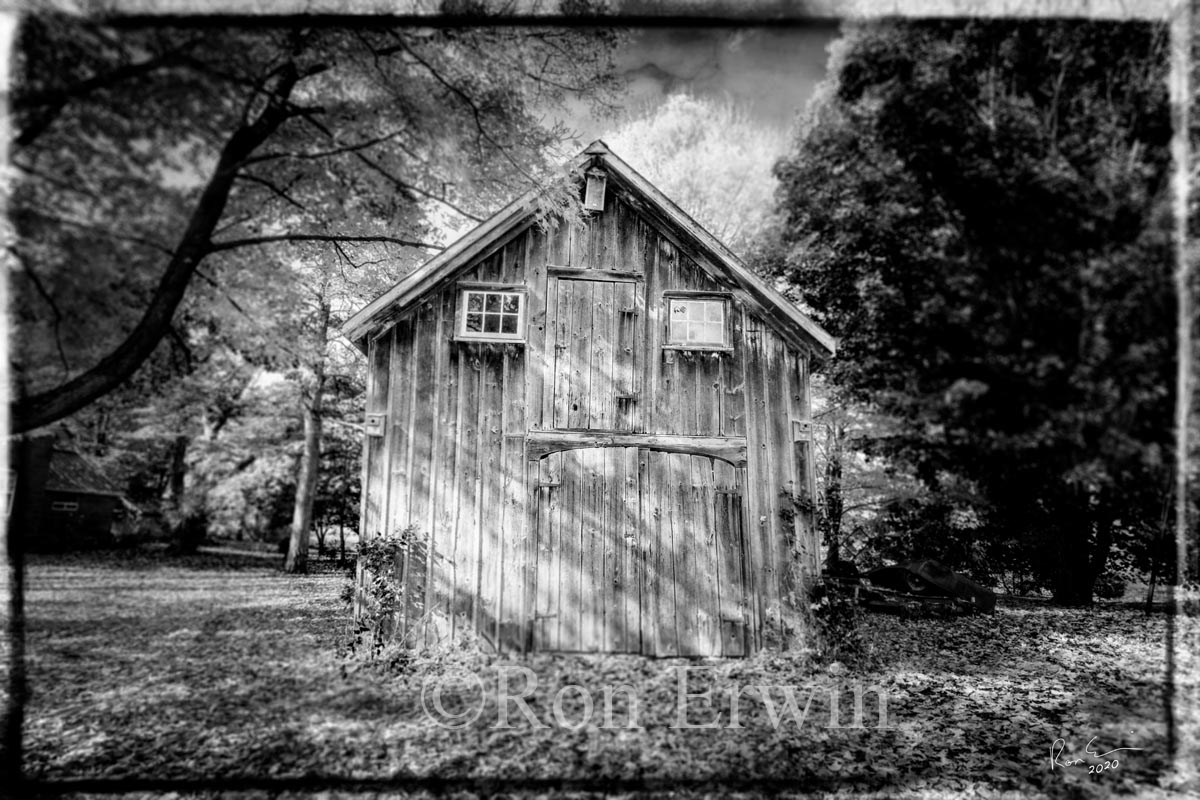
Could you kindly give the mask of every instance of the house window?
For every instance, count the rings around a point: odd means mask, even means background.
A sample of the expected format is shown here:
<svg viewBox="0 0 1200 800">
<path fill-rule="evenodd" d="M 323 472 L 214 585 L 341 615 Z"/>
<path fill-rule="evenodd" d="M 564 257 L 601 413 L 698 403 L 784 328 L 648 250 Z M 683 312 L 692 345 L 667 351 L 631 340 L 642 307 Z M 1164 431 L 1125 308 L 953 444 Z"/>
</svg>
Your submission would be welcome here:
<svg viewBox="0 0 1200 800">
<path fill-rule="evenodd" d="M 462 339 L 508 341 L 523 341 L 525 326 L 525 292 L 521 291 L 470 288 L 462 290 L 460 319 L 458 335 Z"/>
<path fill-rule="evenodd" d="M 719 298 L 669 297 L 668 302 L 668 344 L 677 347 L 703 349 L 726 348 L 728 344 L 726 317 L 727 300 Z"/>
<path fill-rule="evenodd" d="M 52 503 L 51 510 L 57 512 L 67 512 L 76 511 L 78 508 L 78 502 L 58 501 Z"/>
</svg>

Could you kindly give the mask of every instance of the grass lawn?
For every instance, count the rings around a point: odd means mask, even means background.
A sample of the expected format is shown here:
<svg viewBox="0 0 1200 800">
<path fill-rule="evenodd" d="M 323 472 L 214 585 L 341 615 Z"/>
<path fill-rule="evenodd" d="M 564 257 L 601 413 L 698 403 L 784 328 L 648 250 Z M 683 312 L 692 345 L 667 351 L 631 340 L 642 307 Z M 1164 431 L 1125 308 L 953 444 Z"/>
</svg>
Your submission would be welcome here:
<svg viewBox="0 0 1200 800">
<path fill-rule="evenodd" d="M 392 675 L 340 657 L 349 611 L 339 599 L 344 575 L 284 576 L 272 561 L 221 553 L 176 560 L 146 552 L 30 558 L 27 581 L 29 703 L 26 712 L 26 772 L 31 778 L 206 778 L 335 776 L 385 780 L 397 774 L 524 780 L 526 788 L 566 777 L 568 789 L 612 784 L 619 789 L 682 787 L 695 794 L 764 789 L 918 796 L 1171 796 L 1158 786 L 1168 763 L 1162 701 L 1165 619 L 1122 608 L 1085 611 L 1002 607 L 994 616 L 944 621 L 871 616 L 864 634 L 872 655 L 861 665 L 815 665 L 797 655 L 771 654 L 731 661 L 570 655 L 504 659 L 460 651 L 422 659 L 418 668 Z M 887 727 L 882 729 L 876 691 L 864 691 L 862 724 L 852 726 L 856 688 L 879 687 L 887 698 Z M 1089 775 L 1088 765 L 1115 760 L 1116 767 Z M 1100 753 L 1125 747 L 1096 762 L 1084 750 Z M 1053 769 L 1051 750 L 1062 739 Z"/>
</svg>

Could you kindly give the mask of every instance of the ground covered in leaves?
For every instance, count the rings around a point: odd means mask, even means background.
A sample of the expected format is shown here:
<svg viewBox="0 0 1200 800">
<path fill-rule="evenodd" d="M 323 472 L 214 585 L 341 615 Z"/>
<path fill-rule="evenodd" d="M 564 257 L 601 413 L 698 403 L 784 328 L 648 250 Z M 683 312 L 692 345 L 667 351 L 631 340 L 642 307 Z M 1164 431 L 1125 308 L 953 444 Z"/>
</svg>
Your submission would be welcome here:
<svg viewBox="0 0 1200 800">
<path fill-rule="evenodd" d="M 427 776 L 426 789 L 504 790 L 507 796 L 608 788 L 629 793 L 672 788 L 689 795 L 771 792 L 851 793 L 884 796 L 1166 796 L 1167 749 L 1163 719 L 1165 617 L 1122 608 L 1068 611 L 1043 607 L 1001 607 L 994 616 L 952 620 L 868 617 L 862 633 L 867 655 L 853 663 L 819 663 L 787 652 L 731 661 L 568 655 L 502 659 L 464 650 L 441 652 L 392 672 L 344 656 L 349 609 L 340 599 L 345 575 L 284 576 L 268 561 L 218 553 L 182 560 L 144 553 L 33 557 L 27 571 L 27 660 L 31 696 L 26 711 L 26 772 L 33 779 L 223 780 L 225 788 L 252 787 L 261 778 L 281 779 L 278 789 L 333 789 L 337 793 L 385 791 L 396 775 Z"/>
</svg>

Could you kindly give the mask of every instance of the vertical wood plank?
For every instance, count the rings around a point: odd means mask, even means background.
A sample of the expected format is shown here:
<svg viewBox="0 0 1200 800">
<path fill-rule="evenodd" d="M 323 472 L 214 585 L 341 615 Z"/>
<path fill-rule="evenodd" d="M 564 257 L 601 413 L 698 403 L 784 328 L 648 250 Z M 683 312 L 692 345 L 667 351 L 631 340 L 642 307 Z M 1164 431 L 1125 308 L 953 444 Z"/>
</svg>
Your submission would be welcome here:
<svg viewBox="0 0 1200 800">
<path fill-rule="evenodd" d="M 641 418 L 641 430 L 645 432 L 658 432 L 659 398 L 663 391 L 660 374 L 662 368 L 661 335 L 662 322 L 661 313 L 661 270 L 656 236 L 651 227 L 643 222 L 638 227 L 645 233 L 643 259 L 646 271 L 646 282 L 643 288 L 645 305 L 642 319 L 644 363 L 641 371 L 645 376 L 645 389 L 644 396 L 639 404 Z"/>
<path fill-rule="evenodd" d="M 750 586 L 754 619 L 754 650 L 762 649 L 764 637 L 769 636 L 767 612 L 774 600 L 770 589 L 774 583 L 768 554 L 764 549 L 765 537 L 762 529 L 767 521 L 764 484 L 769 473 L 766 457 L 766 442 L 764 418 L 765 401 L 762 395 L 762 332 L 759 322 L 748 313 L 744 311 L 745 350 L 743 382 L 746 395 L 746 434 L 748 447 L 747 488 L 744 498 L 747 516 L 744 534 L 748 543 Z"/>
<path fill-rule="evenodd" d="M 364 436 L 364 457 L 362 487 L 360 536 L 365 540 L 382 532 L 382 520 L 387 496 L 390 491 L 390 471 L 386 465 L 386 429 L 385 436 Z M 386 414 L 391 391 L 390 380 L 390 360 L 392 332 L 371 340 L 368 346 L 371 366 L 368 375 L 367 403 L 366 414 Z M 386 425 L 392 424 L 388 414 Z"/>
<path fill-rule="evenodd" d="M 608 519 L 606 513 L 607 506 L 608 462 L 606 447 L 580 451 L 586 453 L 584 526 L 579 605 L 581 614 L 582 646 L 585 651 L 596 652 L 600 650 L 604 641 L 603 628 L 605 617 L 603 589 L 605 581 L 604 569 Z"/>
<path fill-rule="evenodd" d="M 571 263 L 570 259 L 571 241 L 573 225 L 561 218 L 556 218 L 557 224 L 549 231 L 548 240 L 548 263 L 555 266 L 567 266 Z"/>
<path fill-rule="evenodd" d="M 718 461 L 715 474 L 718 489 L 717 506 L 721 556 L 719 566 L 721 580 L 720 601 L 722 644 L 721 654 L 727 656 L 741 656 L 747 654 L 746 634 L 749 627 L 747 587 L 745 568 L 745 543 L 742 535 L 740 471 Z"/>
<path fill-rule="evenodd" d="M 541 553 L 542 547 L 542 521 L 548 501 L 548 490 L 540 486 L 540 461 L 529 460 L 524 462 L 528 501 L 526 518 L 527 542 L 521 568 L 522 585 L 521 608 L 521 652 L 529 652 L 540 645 L 540 634 L 538 612 L 544 607 L 539 600 L 545 585 L 540 579 L 544 563 Z"/>
<path fill-rule="evenodd" d="M 632 431 L 636 429 L 634 421 L 639 398 L 635 395 L 637 383 L 634 373 L 634 349 L 637 344 L 638 321 L 636 295 L 640 284 L 626 283 L 614 283 L 613 288 L 613 300 L 615 324 L 615 336 L 612 348 L 612 375 L 614 395 L 626 397 L 614 399 L 613 429 L 624 431 Z"/>
<path fill-rule="evenodd" d="M 649 470 L 652 483 L 656 484 L 657 503 L 661 537 L 657 553 L 656 566 L 658 581 L 658 655 L 672 656 L 680 654 L 678 622 L 676 618 L 678 576 L 676 572 L 679 542 L 682 532 L 676 523 L 680 518 L 681 508 L 678 471 L 673 454 L 652 452 L 650 461 L 653 465 L 656 455 L 659 468 Z"/>
<path fill-rule="evenodd" d="M 554 322 L 555 336 L 554 354 L 555 362 L 554 384 L 552 394 L 552 428 L 564 428 L 568 426 L 571 391 L 573 375 L 573 311 L 576 304 L 576 292 L 580 282 L 555 279 L 553 283 L 555 287 L 556 309 Z"/>
<path fill-rule="evenodd" d="M 640 582 L 640 597 L 638 607 L 638 627 L 641 652 L 646 655 L 657 655 L 655 563 L 657 548 L 657 525 L 648 470 L 648 451 L 639 447 L 637 456 L 639 509 L 638 516 L 638 570 Z"/>
<path fill-rule="evenodd" d="M 503 363 L 502 349 L 484 345 L 480 353 L 480 391 L 478 411 L 477 489 L 476 508 L 478 574 L 472 613 L 472 625 L 495 645 L 498 634 L 498 572 L 502 562 L 501 543 L 503 537 L 499 515 L 501 501 L 500 456 L 502 439 L 501 416 L 505 403 L 501 391 Z"/>
<path fill-rule="evenodd" d="M 568 396 L 565 427 L 573 429 L 587 429 L 590 419 L 589 409 L 593 400 L 590 383 L 591 377 L 591 342 L 593 334 L 593 292 L 595 281 L 569 281 L 559 280 L 560 289 L 567 284 L 574 284 L 571 288 L 572 300 L 570 307 L 570 334 L 569 369 L 564 375 L 568 382 L 567 391 Z"/>
<path fill-rule="evenodd" d="M 614 284 L 606 281 L 592 281 L 591 285 L 592 305 L 591 344 L 588 354 L 589 373 L 586 427 L 590 429 L 610 429 L 614 427 L 615 407 L 614 393 L 613 352 L 616 340 L 615 330 L 617 317 L 613 301 Z"/>
<path fill-rule="evenodd" d="M 585 473 L 580 456 L 581 451 L 566 451 L 562 455 L 563 498 L 559 534 L 561 543 L 559 595 L 558 615 L 560 619 L 558 649 L 577 651 L 582 650 L 581 609 L 581 577 L 584 561 L 584 545 L 585 522 L 583 513 Z"/>
<path fill-rule="evenodd" d="M 445 619 L 448 613 L 453 584 L 448 578 L 448 569 L 452 560 L 456 535 L 455 512 L 459 505 L 456 480 L 459 418 L 459 349 L 449 342 L 454 326 L 457 292 L 448 288 L 442 294 L 442 325 L 439 348 L 441 355 L 437 379 L 439 383 L 437 450 L 440 463 L 437 467 L 436 490 L 433 506 L 433 537 L 427 552 L 426 579 L 426 624 L 423 637 L 426 644 L 433 644 L 445 631 L 440 631 L 435 627 L 440 618 Z"/>
<path fill-rule="evenodd" d="M 498 583 L 500 595 L 498 599 L 499 619 L 498 642 L 506 651 L 518 650 L 522 647 L 524 621 L 524 565 L 530 550 L 527 506 L 531 495 L 526 482 L 524 449 L 523 445 L 527 419 L 525 388 L 526 354 L 522 348 L 506 348 L 503 359 L 503 380 L 500 394 L 505 405 L 501 427 L 503 434 L 500 459 L 503 494 L 502 517 L 498 530 L 501 539 L 502 561 Z"/>
<path fill-rule="evenodd" d="M 745 372 L 744 363 L 746 356 L 744 329 L 744 315 L 740 305 L 730 302 L 730 332 L 732 352 L 721 360 L 721 383 L 723 396 L 722 400 L 721 435 L 728 436 L 746 436 L 746 418 L 748 411 L 745 389 Z"/>
<path fill-rule="evenodd" d="M 545 400 L 549 379 L 553 372 L 553 337 L 547 335 L 548 316 L 547 295 L 548 289 L 546 273 L 547 244 L 545 232 L 533 225 L 527 234 L 527 251 L 525 269 L 526 281 L 529 291 L 527 297 L 527 327 L 526 334 L 529 345 L 526 354 L 527 361 L 524 392 L 528 408 L 528 426 L 535 429 L 547 427 L 544 416 Z"/>
<path fill-rule="evenodd" d="M 636 653 L 641 651 L 641 609 L 643 590 L 643 576 L 641 553 L 645 542 L 641 517 L 641 498 L 638 468 L 638 449 L 631 447 L 622 448 L 624 485 L 620 511 L 623 521 L 620 545 L 622 554 L 622 572 L 623 576 L 621 602 L 623 615 L 621 649 L 625 652 Z"/>
<path fill-rule="evenodd" d="M 767 367 L 764 373 L 766 394 L 771 476 L 770 497 L 773 504 L 769 513 L 768 527 L 775 550 L 776 573 L 779 589 L 782 634 L 792 628 L 787 620 L 794 619 L 798 586 L 797 563 L 793 554 L 796 543 L 794 524 L 797 517 L 795 499 L 798 492 L 794 460 L 789 453 L 792 437 L 789 411 L 788 362 L 786 346 L 774 332 L 770 332 Z M 793 644 L 785 638 L 783 644 L 787 648 Z"/>
<path fill-rule="evenodd" d="M 436 365 L 440 344 L 438 335 L 441 312 L 440 297 L 435 297 L 421 306 L 414 320 L 413 338 L 407 356 L 413 389 L 408 415 L 407 471 L 411 485 L 408 506 L 403 516 L 395 520 L 396 527 L 412 528 L 414 539 L 427 542 L 430 534 L 429 523 L 432 505 L 433 472 L 435 468 L 433 440 L 436 427 L 436 398 L 437 392 Z M 401 582 L 407 596 L 404 606 L 404 630 L 406 637 L 411 634 L 410 627 L 420 623 L 421 601 L 424 596 L 423 563 L 414 575 L 411 545 L 405 552 L 401 569 Z"/>
<path fill-rule="evenodd" d="M 591 256 L 590 252 L 594 223 L 594 216 L 585 220 L 582 225 L 570 225 L 570 237 L 569 266 L 581 269 L 589 269 L 591 265 Z"/>
<path fill-rule="evenodd" d="M 477 503 L 479 483 L 478 467 L 481 366 L 476 354 L 464 350 L 460 359 L 460 403 L 459 450 L 457 455 L 459 508 L 456 513 L 456 542 L 454 568 L 454 590 L 450 607 L 453 636 L 465 622 L 469 626 L 477 587 L 479 533 Z"/>
</svg>

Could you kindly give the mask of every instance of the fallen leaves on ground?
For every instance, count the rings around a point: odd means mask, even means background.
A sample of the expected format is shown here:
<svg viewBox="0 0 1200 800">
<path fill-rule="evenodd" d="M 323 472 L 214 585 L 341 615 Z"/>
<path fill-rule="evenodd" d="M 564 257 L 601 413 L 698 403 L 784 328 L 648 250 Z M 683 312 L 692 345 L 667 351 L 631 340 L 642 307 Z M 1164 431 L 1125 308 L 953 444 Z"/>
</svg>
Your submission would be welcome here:
<svg viewBox="0 0 1200 800">
<path fill-rule="evenodd" d="M 26 766 L 31 778 L 204 778 L 330 776 L 375 780 L 399 774 L 486 779 L 624 781 L 623 786 L 680 786 L 702 796 L 706 785 L 752 793 L 755 783 L 802 792 L 882 793 L 887 796 L 1161 796 L 1168 763 L 1163 710 L 1165 617 L 1126 609 L 1000 608 L 995 615 L 947 620 L 867 617 L 874 668 L 815 664 L 798 653 L 767 653 L 745 660 L 647 659 L 633 656 L 553 655 L 501 658 L 464 650 L 418 659 L 418 668 L 399 674 L 348 667 L 338 652 L 350 611 L 338 598 L 346 579 L 343 575 L 286 576 L 262 563 L 212 555 L 186 559 L 109 555 L 35 558 L 29 566 L 27 598 L 30 701 L 26 711 Z M 1088 767 L 1107 760 L 1113 767 L 1091 775 Z"/>
</svg>

